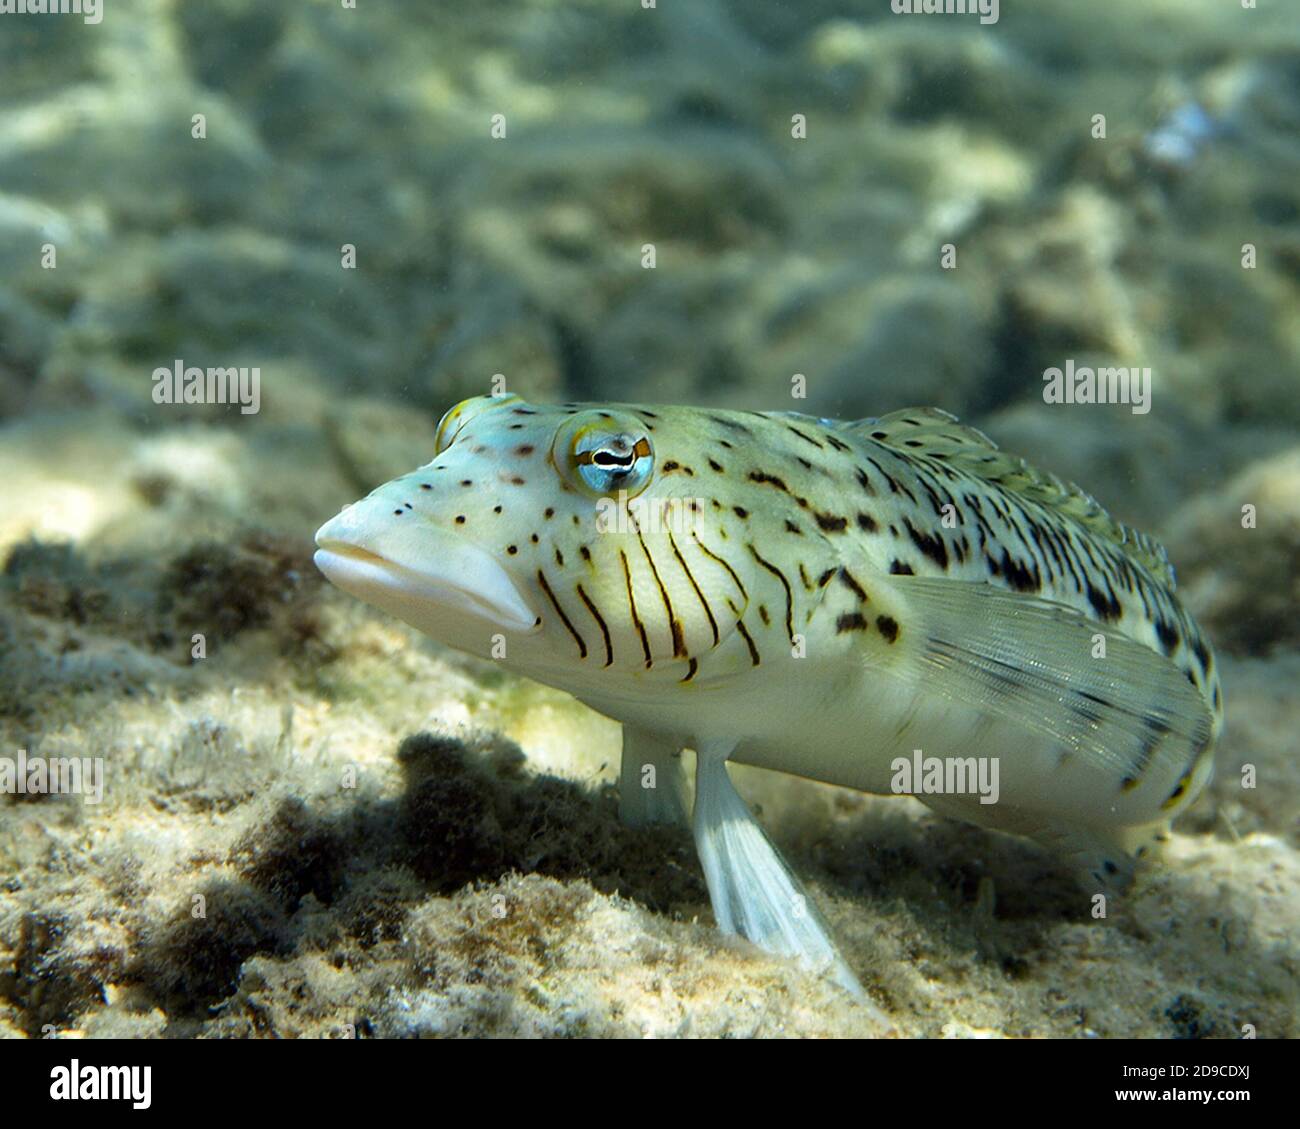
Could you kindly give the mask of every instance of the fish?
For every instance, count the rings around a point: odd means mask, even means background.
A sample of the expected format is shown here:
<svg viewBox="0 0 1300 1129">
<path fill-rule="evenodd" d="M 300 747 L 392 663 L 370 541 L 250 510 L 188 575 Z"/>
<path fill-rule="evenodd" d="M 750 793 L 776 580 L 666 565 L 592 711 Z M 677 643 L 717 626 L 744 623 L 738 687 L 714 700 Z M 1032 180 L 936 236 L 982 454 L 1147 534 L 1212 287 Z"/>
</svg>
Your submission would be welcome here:
<svg viewBox="0 0 1300 1129">
<path fill-rule="evenodd" d="M 827 974 L 877 1012 L 805 889 L 730 780 L 728 763 L 741 763 L 879 795 L 908 791 L 941 815 L 1030 838 L 1056 851 L 1090 887 L 1110 896 L 1124 887 L 1138 858 L 1207 785 L 1222 727 L 1222 692 L 1211 645 L 1178 598 L 1169 556 L 1156 540 L 1115 520 L 1084 491 L 1001 450 L 985 435 L 938 408 L 910 408 L 867 420 L 842 421 L 789 412 L 623 404 L 532 404 L 512 394 L 468 398 L 442 417 L 429 463 L 382 485 L 319 528 L 315 563 L 333 584 L 453 648 L 495 660 L 518 675 L 561 689 L 624 727 L 619 792 L 621 818 L 630 825 L 677 824 L 691 829 L 719 929 Z M 931 761 L 995 767 L 996 788 L 958 787 L 900 787 L 900 775 Z M 682 751 L 695 754 L 693 800 Z"/>
</svg>

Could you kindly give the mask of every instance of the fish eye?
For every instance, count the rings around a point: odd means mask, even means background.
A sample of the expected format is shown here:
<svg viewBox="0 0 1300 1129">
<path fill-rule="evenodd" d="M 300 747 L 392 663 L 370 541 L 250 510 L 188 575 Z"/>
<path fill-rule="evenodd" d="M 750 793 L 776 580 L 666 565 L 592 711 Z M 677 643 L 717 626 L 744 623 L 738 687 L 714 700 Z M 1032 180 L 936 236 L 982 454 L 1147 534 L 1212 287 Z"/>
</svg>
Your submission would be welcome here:
<svg viewBox="0 0 1300 1129">
<path fill-rule="evenodd" d="M 437 426 L 435 434 L 434 454 L 435 458 L 449 447 L 465 424 L 483 411 L 506 403 L 523 402 L 519 396 L 511 394 L 496 396 L 492 395 L 473 397 L 460 401 L 445 413 Z"/>
<path fill-rule="evenodd" d="M 612 413 L 584 413 L 570 418 L 557 437 L 557 464 L 564 469 L 569 480 L 589 494 L 605 496 L 624 491 L 630 497 L 639 494 L 651 480 L 654 463 L 653 447 L 644 425 L 630 417 L 616 416 Z"/>
</svg>

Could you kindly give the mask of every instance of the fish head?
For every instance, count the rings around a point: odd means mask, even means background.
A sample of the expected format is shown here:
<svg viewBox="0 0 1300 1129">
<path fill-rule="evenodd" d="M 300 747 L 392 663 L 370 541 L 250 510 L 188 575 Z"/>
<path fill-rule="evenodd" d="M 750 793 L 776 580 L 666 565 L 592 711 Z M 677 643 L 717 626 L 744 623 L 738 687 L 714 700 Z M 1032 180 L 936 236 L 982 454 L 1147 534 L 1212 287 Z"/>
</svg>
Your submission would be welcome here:
<svg viewBox="0 0 1300 1129">
<path fill-rule="evenodd" d="M 617 695 L 650 672 L 673 671 L 679 681 L 699 657 L 727 640 L 743 607 L 745 561 L 728 564 L 710 556 L 697 527 L 710 501 L 692 496 L 691 477 L 679 472 L 696 451 L 689 416 L 618 405 L 532 405 L 515 396 L 483 396 L 464 401 L 447 412 L 438 428 L 432 462 L 379 487 L 318 530 L 316 563 L 334 584 L 449 646 L 494 659 L 553 686 L 575 691 L 595 686 Z"/>
</svg>

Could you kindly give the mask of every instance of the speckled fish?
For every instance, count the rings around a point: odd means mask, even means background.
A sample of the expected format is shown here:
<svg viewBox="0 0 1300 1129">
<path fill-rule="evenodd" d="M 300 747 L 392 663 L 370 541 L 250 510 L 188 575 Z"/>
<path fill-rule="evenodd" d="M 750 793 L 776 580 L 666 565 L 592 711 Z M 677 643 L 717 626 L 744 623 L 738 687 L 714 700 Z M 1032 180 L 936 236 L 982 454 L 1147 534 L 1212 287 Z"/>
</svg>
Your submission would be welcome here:
<svg viewBox="0 0 1300 1129">
<path fill-rule="evenodd" d="M 508 396 L 470 399 L 454 407 L 439 425 L 432 463 L 380 487 L 320 528 L 316 563 L 334 583 L 451 646 L 488 658 L 504 637 L 505 667 L 570 693 L 625 726 L 620 792 L 624 818 L 635 824 L 685 818 L 687 798 L 680 751 L 696 751 L 693 830 L 718 924 L 772 951 L 831 968 L 844 984 L 856 986 L 822 920 L 728 778 L 728 759 L 874 793 L 890 793 L 899 757 L 998 758 L 997 803 L 973 793 L 920 795 L 935 811 L 1039 840 L 1068 857 L 1094 885 L 1113 886 L 1129 862 L 1206 785 L 1221 724 L 1221 693 L 1210 647 L 1174 594 L 1174 576 L 1161 546 L 1113 520 L 1083 492 L 1000 451 L 985 436 L 936 409 L 910 409 L 866 421 L 839 422 L 794 414 L 630 405 L 532 405 Z"/>
</svg>

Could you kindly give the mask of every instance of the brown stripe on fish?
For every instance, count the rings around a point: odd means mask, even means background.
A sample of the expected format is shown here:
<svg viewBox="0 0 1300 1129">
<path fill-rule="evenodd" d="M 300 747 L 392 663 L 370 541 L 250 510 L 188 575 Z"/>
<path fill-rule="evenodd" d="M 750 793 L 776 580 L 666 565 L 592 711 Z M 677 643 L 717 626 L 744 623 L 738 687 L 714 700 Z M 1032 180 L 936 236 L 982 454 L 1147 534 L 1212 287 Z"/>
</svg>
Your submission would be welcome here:
<svg viewBox="0 0 1300 1129">
<path fill-rule="evenodd" d="M 559 603 L 542 570 L 538 569 L 537 578 L 540 586 L 557 613 L 566 628 L 577 643 L 579 648 L 579 658 L 585 659 L 588 653 L 587 646 L 584 639 L 578 632 Z"/>
<path fill-rule="evenodd" d="M 748 593 L 742 581 L 730 564 L 722 557 L 712 551 L 699 540 L 698 536 L 692 533 L 692 538 L 696 546 L 706 555 L 721 565 L 728 573 L 747 603 L 749 599 Z"/>
<path fill-rule="evenodd" d="M 793 619 L 793 596 L 791 586 L 785 575 L 778 567 L 761 556 L 752 544 L 747 543 L 747 548 L 760 565 L 779 579 L 784 590 L 786 602 L 786 610 L 785 621 L 788 635 L 791 643 L 794 644 Z"/>
<path fill-rule="evenodd" d="M 604 666 L 609 667 L 613 662 L 612 640 L 608 627 L 592 599 L 588 596 L 581 583 L 577 583 L 576 588 L 577 593 L 599 626 L 602 633 L 606 652 L 606 659 Z"/>
<path fill-rule="evenodd" d="M 619 553 L 625 577 L 626 589 L 631 618 L 639 634 L 644 654 L 644 662 L 647 669 L 653 666 L 652 656 L 645 627 L 639 616 L 633 592 L 633 585 L 626 553 L 620 549 Z"/>
<path fill-rule="evenodd" d="M 792 424 L 787 424 L 787 429 L 795 435 L 820 451 L 824 449 L 821 443 L 803 432 Z"/>
<path fill-rule="evenodd" d="M 637 536 L 665 606 L 673 647 L 673 657 L 686 657 L 686 652 L 682 627 L 676 616 L 667 591 L 660 576 L 652 555 L 639 530 Z"/>
<path fill-rule="evenodd" d="M 794 494 L 784 480 L 778 476 L 759 470 L 748 473 L 748 480 L 756 484 L 770 486 L 788 495 L 802 508 L 808 508 L 809 504 L 806 498 Z"/>
<path fill-rule="evenodd" d="M 837 574 L 841 582 L 855 594 L 860 601 L 867 602 L 869 598 L 866 592 L 861 585 L 845 567 L 840 567 Z"/>
<path fill-rule="evenodd" d="M 744 639 L 748 647 L 751 658 L 752 665 L 756 666 L 760 664 L 761 660 L 760 656 L 754 641 L 745 627 L 741 619 L 737 619 L 736 627 L 738 631 Z"/>
<path fill-rule="evenodd" d="M 718 645 L 720 637 L 717 625 L 711 608 L 705 596 L 680 551 L 670 531 L 668 539 L 673 552 L 682 570 L 686 575 L 704 610 L 712 632 L 714 646 Z"/>
</svg>

